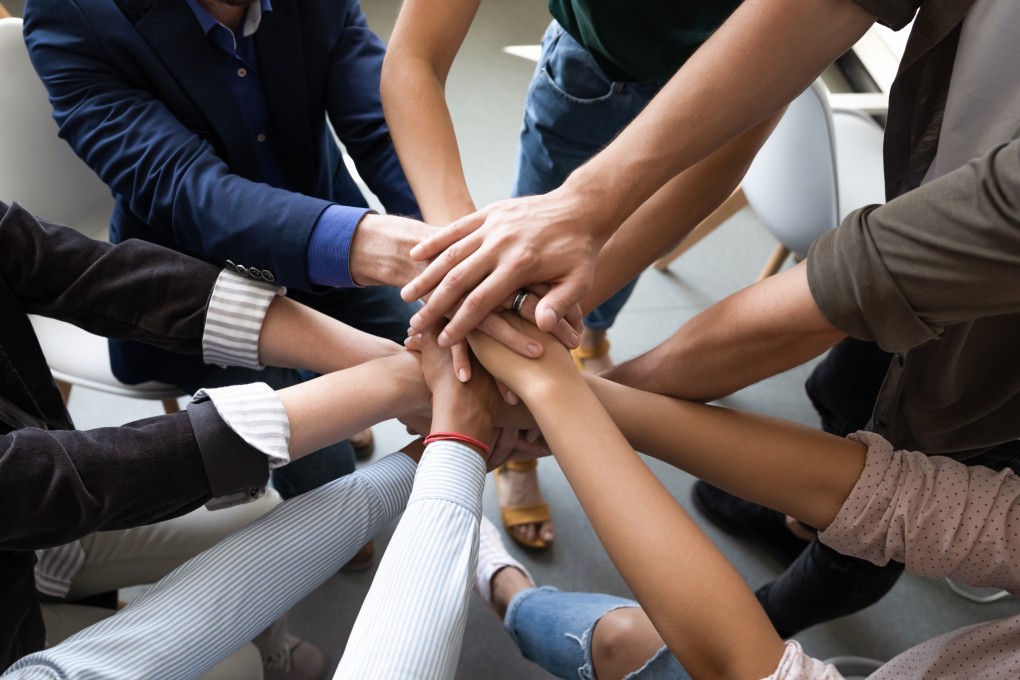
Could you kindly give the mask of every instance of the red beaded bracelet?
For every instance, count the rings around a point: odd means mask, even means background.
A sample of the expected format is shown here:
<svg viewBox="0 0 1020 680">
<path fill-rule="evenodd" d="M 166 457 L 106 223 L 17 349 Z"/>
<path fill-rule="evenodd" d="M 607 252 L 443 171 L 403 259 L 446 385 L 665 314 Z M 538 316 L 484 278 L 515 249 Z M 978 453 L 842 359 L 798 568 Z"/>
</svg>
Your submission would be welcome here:
<svg viewBox="0 0 1020 680">
<path fill-rule="evenodd" d="M 490 452 L 490 447 L 477 439 L 463 434 L 452 432 L 433 432 L 424 439 L 424 444 L 427 445 L 437 441 L 447 440 L 452 441 L 456 441 L 473 446 L 479 449 L 487 456 Z"/>
</svg>

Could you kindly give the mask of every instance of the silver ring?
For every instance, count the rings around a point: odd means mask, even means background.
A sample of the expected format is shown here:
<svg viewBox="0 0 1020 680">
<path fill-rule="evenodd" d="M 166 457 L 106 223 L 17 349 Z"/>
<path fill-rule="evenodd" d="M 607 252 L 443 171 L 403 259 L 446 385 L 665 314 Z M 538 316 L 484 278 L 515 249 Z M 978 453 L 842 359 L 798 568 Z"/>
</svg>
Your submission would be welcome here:
<svg viewBox="0 0 1020 680">
<path fill-rule="evenodd" d="M 530 294 L 528 290 L 520 289 L 516 295 L 511 307 L 511 311 L 520 316 L 521 309 L 527 296 Z"/>
</svg>

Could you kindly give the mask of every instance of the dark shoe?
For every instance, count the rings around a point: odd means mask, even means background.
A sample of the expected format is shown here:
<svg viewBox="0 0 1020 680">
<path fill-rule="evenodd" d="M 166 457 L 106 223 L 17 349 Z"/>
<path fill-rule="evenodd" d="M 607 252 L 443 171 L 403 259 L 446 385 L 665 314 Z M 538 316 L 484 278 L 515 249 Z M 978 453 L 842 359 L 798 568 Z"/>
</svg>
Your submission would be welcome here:
<svg viewBox="0 0 1020 680">
<path fill-rule="evenodd" d="M 699 479 L 694 485 L 692 496 L 697 509 L 715 525 L 727 533 L 746 539 L 762 548 L 785 568 L 795 560 L 809 543 L 793 534 L 788 528 L 784 514 L 730 494 Z"/>
<path fill-rule="evenodd" d="M 286 658 L 264 660 L 263 673 L 264 680 L 318 680 L 324 676 L 326 669 L 326 660 L 324 654 L 314 645 L 292 635 L 287 634 L 284 639 L 287 649 Z"/>
<path fill-rule="evenodd" d="M 362 571 L 371 567 L 374 561 L 374 542 L 370 540 L 344 565 L 340 569 L 341 572 L 357 572 Z"/>
<path fill-rule="evenodd" d="M 370 458 L 374 451 L 374 436 L 371 429 L 367 429 L 352 436 L 349 440 L 355 452 L 355 459 L 358 461 L 364 461 Z"/>
</svg>

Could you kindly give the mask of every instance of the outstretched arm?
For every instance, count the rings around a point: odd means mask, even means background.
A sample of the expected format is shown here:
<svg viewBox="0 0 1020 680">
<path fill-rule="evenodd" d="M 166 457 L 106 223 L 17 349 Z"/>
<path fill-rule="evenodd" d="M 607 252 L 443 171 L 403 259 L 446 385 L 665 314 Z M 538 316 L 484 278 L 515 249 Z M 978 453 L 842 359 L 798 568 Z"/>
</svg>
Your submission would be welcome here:
<svg viewBox="0 0 1020 680">
<path fill-rule="evenodd" d="M 464 631 L 477 547 L 479 522 L 488 451 L 484 447 L 441 439 L 428 444 L 421 461 L 407 508 L 393 536 L 352 631 L 336 678 L 396 677 L 453 678 Z M 433 394 L 432 438 L 464 435 L 484 443 L 492 438 L 492 414 L 501 400 L 490 377 L 479 367 L 470 383 L 462 384 L 453 377 L 450 352 L 436 346 L 434 333 L 422 343 L 423 369 Z"/>
<path fill-rule="evenodd" d="M 749 0 L 705 43 L 647 107 L 605 150 L 572 174 L 561 188 L 544 195 L 499 202 L 456 222 L 411 251 L 418 259 L 439 258 L 408 287 L 415 298 L 435 289 L 429 305 L 438 316 L 466 295 L 468 299 L 446 330 L 453 341 L 460 339 L 514 289 L 544 281 L 553 287 L 539 308 L 538 325 L 547 330 L 590 289 L 595 256 L 617 227 L 664 184 L 742 132 L 773 115 L 798 94 L 830 63 L 852 45 L 875 20 L 852 0 Z"/>
<path fill-rule="evenodd" d="M 482 362 L 521 396 L 531 409 L 587 515 L 612 560 L 676 657 L 694 678 L 766 677 L 777 668 L 785 648 L 754 596 L 738 574 L 632 450 L 594 394 L 588 389 L 564 351 L 548 351 L 542 360 L 530 361 L 508 353 L 476 333 L 470 339 Z M 736 654 L 729 634 L 733 621 L 740 621 L 742 637 Z M 706 597 L 706 593 L 727 593 L 727 597 Z"/>
</svg>

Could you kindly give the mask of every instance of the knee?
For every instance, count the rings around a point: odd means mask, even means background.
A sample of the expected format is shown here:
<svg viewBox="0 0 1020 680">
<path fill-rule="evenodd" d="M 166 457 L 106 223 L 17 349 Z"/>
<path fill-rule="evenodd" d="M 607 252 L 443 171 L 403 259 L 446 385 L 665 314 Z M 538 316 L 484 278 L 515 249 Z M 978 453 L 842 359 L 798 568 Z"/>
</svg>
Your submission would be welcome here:
<svg viewBox="0 0 1020 680">
<path fill-rule="evenodd" d="M 621 678 L 639 669 L 658 652 L 664 643 L 641 608 L 634 607 L 615 610 L 606 614 L 600 619 L 595 628 L 592 641 L 592 658 L 596 677 L 600 680 L 611 680 Z"/>
</svg>

